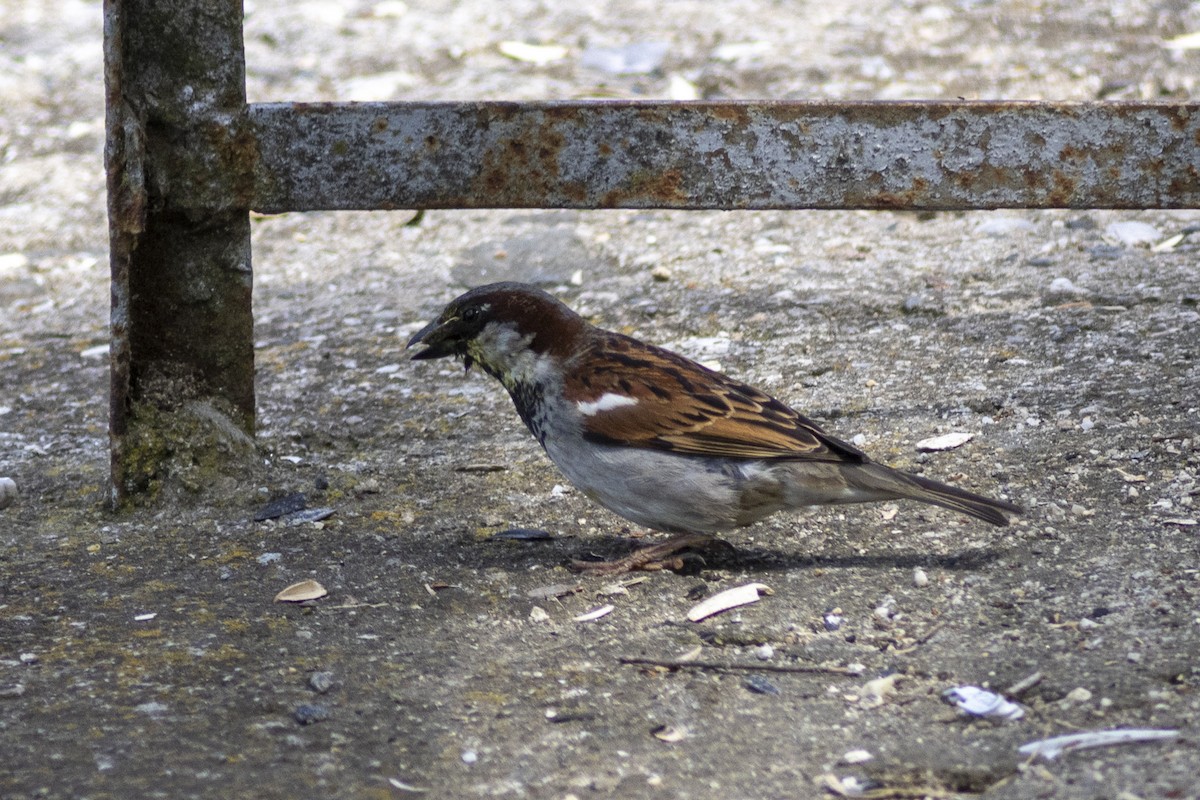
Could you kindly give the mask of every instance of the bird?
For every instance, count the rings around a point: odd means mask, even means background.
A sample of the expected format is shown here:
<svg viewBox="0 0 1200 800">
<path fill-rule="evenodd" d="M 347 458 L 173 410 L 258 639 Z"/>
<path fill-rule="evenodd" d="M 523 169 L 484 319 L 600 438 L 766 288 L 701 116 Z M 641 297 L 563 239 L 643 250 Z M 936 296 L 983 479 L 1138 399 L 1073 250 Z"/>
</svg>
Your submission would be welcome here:
<svg viewBox="0 0 1200 800">
<path fill-rule="evenodd" d="M 474 364 L 499 381 L 508 392 L 522 421 L 565 477 L 588 498 L 634 524 L 671 535 L 669 539 L 609 562 L 576 561 L 571 565 L 582 571 L 606 573 L 681 567 L 679 552 L 697 549 L 724 532 L 746 526 L 778 512 L 830 504 L 909 500 L 940 506 L 1001 527 L 1023 511 L 1019 506 L 877 463 L 860 449 L 831 435 L 801 413 L 763 391 L 661 347 L 592 324 L 555 297 L 529 284 L 504 282 L 478 286 L 458 296 L 406 343 L 414 361 L 451 357 L 461 360 L 468 372 Z"/>
</svg>

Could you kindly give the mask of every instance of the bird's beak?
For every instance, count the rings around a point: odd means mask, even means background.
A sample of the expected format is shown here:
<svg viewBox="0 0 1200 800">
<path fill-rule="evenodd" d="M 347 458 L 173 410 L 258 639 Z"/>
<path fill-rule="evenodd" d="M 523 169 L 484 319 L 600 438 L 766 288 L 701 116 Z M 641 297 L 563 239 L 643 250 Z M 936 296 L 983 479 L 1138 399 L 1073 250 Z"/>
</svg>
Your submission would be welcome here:
<svg viewBox="0 0 1200 800">
<path fill-rule="evenodd" d="M 467 368 L 471 367 L 467 354 L 466 339 L 463 335 L 463 326 L 456 316 L 446 319 L 439 317 L 418 331 L 409 340 L 406 350 L 416 344 L 424 344 L 426 348 L 415 352 L 412 357 L 414 361 L 423 361 L 427 359 L 442 359 L 449 355 L 463 356 L 467 360 Z"/>
<path fill-rule="evenodd" d="M 421 344 L 425 346 L 410 357 L 414 360 L 422 360 L 438 358 L 455 355 L 458 351 L 457 344 L 453 333 L 456 328 L 457 319 L 444 320 L 439 317 L 419 331 L 408 341 L 406 349 L 410 349 L 415 345 Z"/>
</svg>

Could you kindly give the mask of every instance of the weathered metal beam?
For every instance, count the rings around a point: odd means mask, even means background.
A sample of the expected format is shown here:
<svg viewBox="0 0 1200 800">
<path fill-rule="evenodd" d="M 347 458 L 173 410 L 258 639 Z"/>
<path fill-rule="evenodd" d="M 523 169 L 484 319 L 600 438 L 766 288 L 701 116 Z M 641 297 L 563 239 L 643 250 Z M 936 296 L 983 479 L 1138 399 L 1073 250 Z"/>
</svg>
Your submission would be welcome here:
<svg viewBox="0 0 1200 800">
<path fill-rule="evenodd" d="M 258 148 L 252 206 L 262 212 L 331 209 L 536 207 L 717 208 L 729 209 L 832 208 L 980 209 L 1004 207 L 1200 208 L 1200 104 L 991 102 L 671 102 L 583 101 L 545 102 L 262 104 L 250 106 L 249 117 Z"/>
<path fill-rule="evenodd" d="M 237 146 L 253 145 L 243 134 L 246 106 L 241 0 L 106 0 L 104 8 L 108 198 L 112 279 L 110 429 L 112 503 L 117 504 L 127 493 L 147 489 L 160 479 L 163 461 L 192 442 L 179 441 L 188 434 L 174 413 L 190 405 L 249 433 L 254 426 L 254 387 L 248 199 L 249 159 Z"/>
</svg>

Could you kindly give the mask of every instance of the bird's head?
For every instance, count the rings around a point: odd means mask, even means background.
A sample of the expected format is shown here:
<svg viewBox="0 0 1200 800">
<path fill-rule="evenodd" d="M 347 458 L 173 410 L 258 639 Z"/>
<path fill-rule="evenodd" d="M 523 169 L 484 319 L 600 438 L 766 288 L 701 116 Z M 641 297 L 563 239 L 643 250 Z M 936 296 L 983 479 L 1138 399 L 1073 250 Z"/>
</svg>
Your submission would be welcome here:
<svg viewBox="0 0 1200 800">
<path fill-rule="evenodd" d="M 475 363 L 505 383 L 532 381 L 547 359 L 564 359 L 574 352 L 588 324 L 564 304 L 548 294 L 529 285 L 505 282 L 477 287 L 450 302 L 436 318 L 412 337 L 406 346 L 424 345 L 412 357 L 415 361 L 452 356 L 460 358 L 468 369 Z"/>
</svg>

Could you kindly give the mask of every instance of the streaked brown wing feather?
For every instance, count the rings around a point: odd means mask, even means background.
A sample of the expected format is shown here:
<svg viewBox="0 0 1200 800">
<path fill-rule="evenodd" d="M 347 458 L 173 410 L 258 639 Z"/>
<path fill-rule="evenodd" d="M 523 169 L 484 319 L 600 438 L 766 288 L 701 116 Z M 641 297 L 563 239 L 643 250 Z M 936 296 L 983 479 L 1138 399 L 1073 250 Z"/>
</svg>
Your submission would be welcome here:
<svg viewBox="0 0 1200 800">
<path fill-rule="evenodd" d="M 693 455 L 744 458 L 777 458 L 831 461 L 865 461 L 865 456 L 853 447 L 823 433 L 812 421 L 761 391 L 703 367 L 677 354 L 607 331 L 573 366 L 572 374 L 579 377 L 565 387 L 568 401 L 594 401 L 608 392 L 637 399 L 637 404 L 607 409 L 585 418 L 585 434 L 593 440 L 659 449 Z"/>
</svg>

